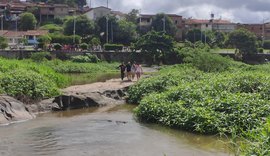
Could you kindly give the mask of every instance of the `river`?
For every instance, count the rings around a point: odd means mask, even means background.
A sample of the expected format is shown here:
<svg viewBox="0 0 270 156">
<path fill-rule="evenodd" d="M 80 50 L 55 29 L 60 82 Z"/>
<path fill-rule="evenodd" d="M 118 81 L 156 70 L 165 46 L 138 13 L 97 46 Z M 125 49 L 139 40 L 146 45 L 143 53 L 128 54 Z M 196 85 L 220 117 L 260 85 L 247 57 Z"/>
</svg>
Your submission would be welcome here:
<svg viewBox="0 0 270 156">
<path fill-rule="evenodd" d="M 137 123 L 132 114 L 133 105 L 121 105 L 105 111 L 101 108 L 93 108 L 43 114 L 39 115 L 36 119 L 29 121 L 0 127 L 0 155 L 3 156 L 166 156 L 177 156 L 181 155 L 186 156 L 227 156 L 229 151 L 226 141 L 213 136 L 205 136 L 193 134 L 177 130 L 174 130 L 156 125 Z"/>
</svg>

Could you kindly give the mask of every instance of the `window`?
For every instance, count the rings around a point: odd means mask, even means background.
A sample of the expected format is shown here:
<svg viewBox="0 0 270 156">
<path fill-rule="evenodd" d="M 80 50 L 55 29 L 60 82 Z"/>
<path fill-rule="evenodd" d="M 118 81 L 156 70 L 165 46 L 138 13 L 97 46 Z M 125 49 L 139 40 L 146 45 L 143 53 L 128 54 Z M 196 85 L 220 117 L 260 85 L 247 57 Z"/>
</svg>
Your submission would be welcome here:
<svg viewBox="0 0 270 156">
<path fill-rule="evenodd" d="M 34 38 L 35 37 L 31 35 L 27 38 L 30 40 L 33 40 Z"/>
<path fill-rule="evenodd" d="M 175 20 L 175 24 L 178 24 L 178 22 L 179 21 Z"/>
<path fill-rule="evenodd" d="M 193 26 L 197 27 L 199 25 L 196 24 Z"/>
<path fill-rule="evenodd" d="M 206 24 L 206 27 L 208 27 L 208 24 Z"/>
<path fill-rule="evenodd" d="M 147 19 L 147 22 L 150 23 L 150 19 Z"/>
</svg>

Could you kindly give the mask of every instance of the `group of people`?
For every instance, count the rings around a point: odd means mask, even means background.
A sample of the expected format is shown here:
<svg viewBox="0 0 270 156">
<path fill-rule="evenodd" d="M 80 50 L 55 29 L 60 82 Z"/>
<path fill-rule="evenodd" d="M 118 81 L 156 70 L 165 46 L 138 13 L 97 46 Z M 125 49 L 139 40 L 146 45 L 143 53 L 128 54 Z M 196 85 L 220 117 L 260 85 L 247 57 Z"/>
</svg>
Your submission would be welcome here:
<svg viewBox="0 0 270 156">
<path fill-rule="evenodd" d="M 138 81 L 143 73 L 143 70 L 141 65 L 140 64 L 135 62 L 132 65 L 131 62 L 128 62 L 126 65 L 124 62 L 120 65 L 119 66 L 121 74 L 121 78 L 123 81 L 126 75 L 128 77 L 126 78 L 130 81 L 131 81 L 135 78 L 135 74 L 137 78 Z"/>
</svg>

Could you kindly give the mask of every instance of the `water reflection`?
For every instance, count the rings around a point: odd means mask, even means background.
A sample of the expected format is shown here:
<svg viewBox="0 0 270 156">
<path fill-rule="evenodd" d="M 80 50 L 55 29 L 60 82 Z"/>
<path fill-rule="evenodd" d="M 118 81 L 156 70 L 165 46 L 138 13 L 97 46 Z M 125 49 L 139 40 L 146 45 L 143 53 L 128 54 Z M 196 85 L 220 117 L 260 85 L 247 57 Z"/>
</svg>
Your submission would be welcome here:
<svg viewBox="0 0 270 156">
<path fill-rule="evenodd" d="M 53 155 L 57 154 L 58 151 L 65 149 L 63 146 L 59 145 L 58 141 L 60 140 L 60 136 L 55 133 L 60 130 L 53 127 L 38 127 L 28 132 L 25 137 L 25 145 L 29 147 L 29 149 L 32 149 L 32 153 L 35 155 Z"/>
<path fill-rule="evenodd" d="M 121 105 L 102 112 L 98 111 L 99 108 L 85 109 L 70 111 L 44 114 L 31 121 L 0 128 L 0 156 L 37 156 L 41 155 L 54 156 L 128 156 L 139 156 L 143 155 L 150 156 L 164 156 L 162 155 L 175 156 L 181 155 L 190 156 L 227 156 L 229 151 L 224 143 L 214 136 L 202 136 L 158 126 L 158 125 L 141 124 L 135 121 L 132 113 L 133 105 Z"/>
</svg>

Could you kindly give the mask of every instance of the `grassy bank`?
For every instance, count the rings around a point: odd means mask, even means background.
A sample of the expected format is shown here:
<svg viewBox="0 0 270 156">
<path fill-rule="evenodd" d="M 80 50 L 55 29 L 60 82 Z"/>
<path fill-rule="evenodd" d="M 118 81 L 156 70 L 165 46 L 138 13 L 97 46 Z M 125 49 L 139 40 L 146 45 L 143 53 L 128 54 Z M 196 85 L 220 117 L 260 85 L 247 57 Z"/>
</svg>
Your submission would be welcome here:
<svg viewBox="0 0 270 156">
<path fill-rule="evenodd" d="M 252 153 L 256 155 L 261 155 L 263 149 L 268 149 L 268 156 L 270 147 L 269 140 L 269 128 L 267 133 L 260 127 L 266 123 L 266 119 L 270 113 L 270 75 L 269 73 L 270 65 L 265 65 L 251 66 L 244 64 L 235 62 L 227 58 L 223 58 L 220 56 L 204 53 L 199 54 L 204 58 L 191 58 L 189 64 L 177 65 L 165 68 L 160 71 L 159 75 L 145 79 L 129 89 L 129 102 L 139 104 L 135 111 L 136 116 L 143 122 L 157 123 L 172 127 L 203 134 L 213 134 L 230 135 L 234 134 L 240 137 L 248 138 L 240 149 L 242 153 L 248 155 Z M 263 140 L 258 138 L 268 138 L 268 145 Z M 257 139 L 250 137 L 255 134 Z M 217 64 L 225 64 L 220 66 Z M 255 131 L 258 133 L 250 133 Z"/>
<path fill-rule="evenodd" d="M 66 86 L 71 84 L 71 82 L 67 76 L 62 75 L 62 73 L 86 73 L 90 74 L 94 76 L 102 73 L 111 72 L 116 72 L 117 64 L 99 63 L 95 64 L 85 63 L 75 63 L 68 61 L 58 61 L 60 60 L 46 61 L 37 63 L 30 60 L 12 60 L 0 58 L 0 93 L 12 96 L 17 98 L 23 101 L 44 99 L 45 98 L 49 98 L 60 94 L 60 89 Z"/>
</svg>

